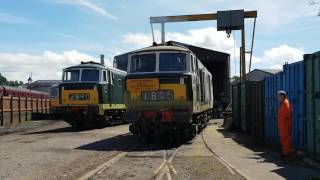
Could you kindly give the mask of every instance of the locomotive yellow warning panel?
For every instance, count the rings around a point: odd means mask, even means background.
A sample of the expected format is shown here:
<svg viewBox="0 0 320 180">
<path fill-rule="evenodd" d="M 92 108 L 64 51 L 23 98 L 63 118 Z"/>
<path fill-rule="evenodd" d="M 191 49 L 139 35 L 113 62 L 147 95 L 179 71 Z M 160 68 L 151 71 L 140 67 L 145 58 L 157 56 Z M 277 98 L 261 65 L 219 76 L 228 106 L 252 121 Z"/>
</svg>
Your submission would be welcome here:
<svg viewBox="0 0 320 180">
<path fill-rule="evenodd" d="M 128 79 L 127 82 L 127 90 L 130 91 L 154 91 L 159 89 L 159 79 L 155 78 L 149 78 L 147 79 Z"/>
</svg>

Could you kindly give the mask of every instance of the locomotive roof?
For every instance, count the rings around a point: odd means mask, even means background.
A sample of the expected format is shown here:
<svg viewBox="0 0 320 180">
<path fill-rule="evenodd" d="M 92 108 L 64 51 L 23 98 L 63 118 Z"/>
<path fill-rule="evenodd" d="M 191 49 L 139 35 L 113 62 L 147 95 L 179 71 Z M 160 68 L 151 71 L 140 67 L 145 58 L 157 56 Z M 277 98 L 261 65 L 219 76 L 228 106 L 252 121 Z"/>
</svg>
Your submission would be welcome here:
<svg viewBox="0 0 320 180">
<path fill-rule="evenodd" d="M 126 72 L 119 69 L 118 69 L 111 67 L 103 65 L 103 64 L 91 61 L 87 62 L 81 62 L 81 64 L 65 68 L 64 70 L 67 70 L 77 68 L 88 68 L 103 69 L 107 69 L 113 71 L 113 72 L 117 72 L 122 74 L 126 74 Z"/>
<path fill-rule="evenodd" d="M 89 62 L 81 62 L 81 64 L 73 66 L 66 68 L 65 69 L 81 68 L 93 68 L 102 69 L 106 67 L 102 64 L 91 61 Z"/>
<path fill-rule="evenodd" d="M 184 52 L 190 51 L 190 50 L 182 46 L 172 45 L 158 45 L 156 46 L 152 46 L 144 48 L 131 52 L 132 53 L 146 52 L 151 51 L 186 51 Z"/>
</svg>

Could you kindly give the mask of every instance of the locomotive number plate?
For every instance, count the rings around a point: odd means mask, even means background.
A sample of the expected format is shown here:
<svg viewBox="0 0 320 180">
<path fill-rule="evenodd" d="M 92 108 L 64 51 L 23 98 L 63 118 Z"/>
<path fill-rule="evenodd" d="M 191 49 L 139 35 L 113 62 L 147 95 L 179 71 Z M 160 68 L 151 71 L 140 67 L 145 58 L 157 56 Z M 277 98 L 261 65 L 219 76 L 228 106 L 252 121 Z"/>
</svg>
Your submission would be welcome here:
<svg viewBox="0 0 320 180">
<path fill-rule="evenodd" d="M 154 91 L 159 89 L 159 80 L 155 78 L 151 78 L 149 79 L 128 79 L 127 82 L 127 90 L 130 91 Z"/>
<path fill-rule="evenodd" d="M 159 91 L 143 91 L 141 92 L 141 96 L 142 100 L 147 101 L 170 101 L 174 99 L 174 95 L 173 91 L 169 90 L 161 90 Z"/>
<path fill-rule="evenodd" d="M 87 93 L 75 93 L 73 94 L 69 94 L 69 100 L 74 101 L 79 101 L 88 100 L 90 99 L 90 95 Z"/>
</svg>

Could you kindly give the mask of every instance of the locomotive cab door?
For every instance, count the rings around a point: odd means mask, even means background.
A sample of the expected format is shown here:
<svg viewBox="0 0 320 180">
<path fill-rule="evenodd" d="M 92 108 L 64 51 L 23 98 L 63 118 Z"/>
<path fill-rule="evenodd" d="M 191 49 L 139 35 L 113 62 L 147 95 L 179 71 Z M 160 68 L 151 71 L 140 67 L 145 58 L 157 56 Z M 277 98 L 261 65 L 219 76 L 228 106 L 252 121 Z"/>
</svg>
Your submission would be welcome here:
<svg viewBox="0 0 320 180">
<path fill-rule="evenodd" d="M 113 80 L 113 76 L 111 71 L 110 70 L 106 71 L 108 72 L 108 95 L 107 93 L 108 98 L 108 102 L 110 105 L 110 107 L 113 101 L 113 88 L 114 90 L 113 85 L 114 87 Z"/>
</svg>

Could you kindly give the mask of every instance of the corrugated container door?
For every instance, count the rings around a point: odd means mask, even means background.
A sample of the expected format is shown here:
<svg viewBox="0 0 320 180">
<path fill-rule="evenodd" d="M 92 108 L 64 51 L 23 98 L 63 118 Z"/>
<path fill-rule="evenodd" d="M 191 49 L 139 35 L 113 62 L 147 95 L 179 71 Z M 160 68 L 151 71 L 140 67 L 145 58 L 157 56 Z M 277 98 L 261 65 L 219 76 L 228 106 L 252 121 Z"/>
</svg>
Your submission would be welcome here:
<svg viewBox="0 0 320 180">
<path fill-rule="evenodd" d="M 304 100 L 304 61 L 294 63 L 290 64 L 285 64 L 283 67 L 283 80 L 284 90 L 287 92 L 288 98 L 292 106 L 293 113 L 292 126 L 292 137 L 293 147 L 296 149 L 303 150 L 305 147 L 305 133 L 304 110 L 304 105 L 305 107 Z"/>
<path fill-rule="evenodd" d="M 252 106 L 254 109 L 256 113 L 255 114 L 254 121 L 255 119 L 255 125 L 254 132 L 256 137 L 262 138 L 264 137 L 263 133 L 264 129 L 264 120 L 263 116 L 264 112 L 264 85 L 263 81 L 261 81 L 256 83 L 255 87 L 256 94 L 256 98 L 254 99 L 255 103 L 250 103 L 254 106 Z"/>
<path fill-rule="evenodd" d="M 234 126 L 235 129 L 239 130 L 241 129 L 241 125 L 240 110 L 240 84 L 234 84 L 232 87 L 232 114 Z"/>
<path fill-rule="evenodd" d="M 272 142 L 277 144 L 279 143 L 278 124 L 278 117 L 277 119 L 278 113 L 279 103 L 277 97 L 277 91 L 282 90 L 283 88 L 283 73 L 281 72 L 272 76 L 266 77 L 266 78 L 264 82 L 264 99 L 265 97 L 264 104 L 265 109 L 264 116 L 264 132 L 265 140 L 269 142 Z"/>
<path fill-rule="evenodd" d="M 271 81 L 272 77 L 266 77 L 264 81 L 264 94 L 265 92 L 264 99 L 265 106 L 264 117 L 264 132 L 265 140 L 270 141 L 271 141 L 271 135 L 270 120 L 273 118 L 271 117 L 272 113 L 271 112 L 273 108 L 272 109 L 272 104 L 270 99 L 272 98 L 270 97 L 271 91 Z"/>
<path fill-rule="evenodd" d="M 247 104 L 246 99 L 246 88 L 245 84 L 242 84 L 241 87 L 241 103 L 240 101 L 241 105 L 240 111 L 241 113 L 241 130 L 246 131 L 247 131 L 247 126 L 248 120 L 246 116 L 246 102 Z"/>
<path fill-rule="evenodd" d="M 304 55 L 305 69 L 305 108 L 306 112 L 305 115 L 306 119 L 306 123 L 307 149 L 310 155 L 314 157 L 315 159 L 320 160 L 320 52 L 316 52 L 318 53 Z"/>
<path fill-rule="evenodd" d="M 263 111 L 263 103 L 264 99 L 263 88 L 263 82 L 253 81 L 246 81 L 246 83 L 241 85 L 241 129 L 247 133 L 259 138 L 263 138 Z"/>
<path fill-rule="evenodd" d="M 263 107 L 264 107 L 263 103 L 264 99 L 263 88 L 263 81 L 260 82 L 256 81 L 247 81 L 246 84 L 246 108 L 247 133 L 251 134 L 258 138 L 262 138 L 263 136 L 263 112 L 264 114 Z"/>
</svg>

